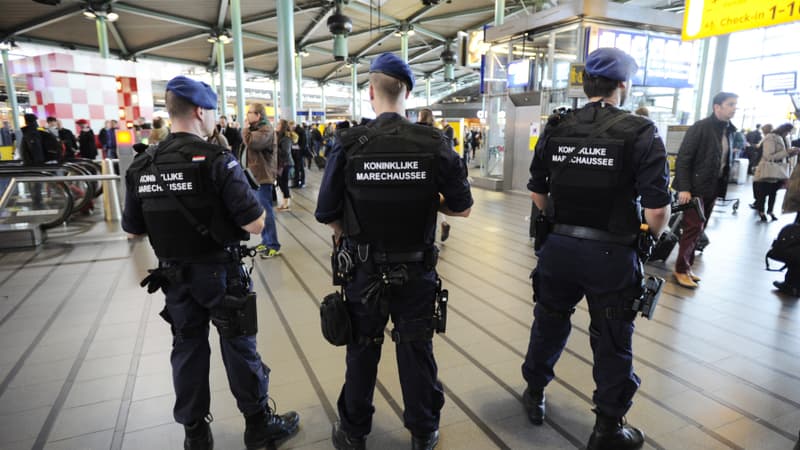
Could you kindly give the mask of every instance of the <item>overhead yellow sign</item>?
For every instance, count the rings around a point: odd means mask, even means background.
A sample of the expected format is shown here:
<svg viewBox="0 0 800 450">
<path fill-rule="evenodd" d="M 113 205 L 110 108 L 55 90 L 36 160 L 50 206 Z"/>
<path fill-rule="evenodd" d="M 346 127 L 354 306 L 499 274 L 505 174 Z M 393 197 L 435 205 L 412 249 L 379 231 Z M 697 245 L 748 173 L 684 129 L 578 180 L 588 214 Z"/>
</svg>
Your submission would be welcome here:
<svg viewBox="0 0 800 450">
<path fill-rule="evenodd" d="M 585 96 L 583 89 L 583 73 L 585 66 L 583 63 L 570 63 L 567 96 L 571 98 L 580 98 Z"/>
<path fill-rule="evenodd" d="M 686 0 L 682 37 L 685 41 L 730 33 L 738 31 L 775 25 L 800 20 L 800 1 L 796 0 Z"/>
</svg>

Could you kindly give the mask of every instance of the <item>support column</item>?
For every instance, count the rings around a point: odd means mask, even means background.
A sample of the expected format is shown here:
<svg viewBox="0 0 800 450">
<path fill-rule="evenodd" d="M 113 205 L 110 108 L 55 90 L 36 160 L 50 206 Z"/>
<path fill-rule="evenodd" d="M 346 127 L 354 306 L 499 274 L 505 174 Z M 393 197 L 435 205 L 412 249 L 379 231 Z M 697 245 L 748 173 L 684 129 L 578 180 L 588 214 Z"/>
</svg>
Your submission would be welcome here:
<svg viewBox="0 0 800 450">
<path fill-rule="evenodd" d="M 280 84 L 280 92 L 282 93 L 281 104 L 281 112 L 280 117 L 290 121 L 296 119 L 295 93 L 293 87 L 295 74 L 294 65 L 292 59 L 295 53 L 294 36 L 294 23 L 293 10 L 294 0 L 277 0 L 278 32 L 278 73 Z"/>
<path fill-rule="evenodd" d="M 352 120 L 358 121 L 357 114 L 357 76 L 358 78 L 357 69 L 357 64 L 354 59 L 351 63 L 351 92 L 352 102 L 351 106 L 352 116 Z"/>
<path fill-rule="evenodd" d="M 401 34 L 401 58 L 404 62 L 408 63 L 408 31 L 402 31 Z"/>
<path fill-rule="evenodd" d="M 299 52 L 295 56 L 295 65 L 296 87 L 296 103 L 298 111 L 303 109 L 302 92 L 302 57 Z"/>
<path fill-rule="evenodd" d="M 224 43 L 218 40 L 215 44 L 217 52 L 217 65 L 219 80 L 219 88 L 220 110 L 221 115 L 228 116 L 227 107 L 225 75 L 225 60 Z M 238 121 L 241 123 L 241 113 L 239 113 Z M 230 117 L 228 117 L 229 121 Z"/>
<path fill-rule="evenodd" d="M 326 103 L 325 88 L 326 84 L 324 83 L 319 84 L 321 91 L 321 99 L 322 123 L 326 123 Z"/>
<path fill-rule="evenodd" d="M 703 46 L 700 61 L 695 93 L 694 118 L 695 121 L 703 117 L 702 105 L 706 90 L 706 68 L 708 64 L 711 42 L 712 37 L 701 40 Z"/>
<path fill-rule="evenodd" d="M 103 16 L 97 15 L 95 19 L 97 32 L 98 44 L 100 55 L 103 58 L 108 59 L 110 55 L 108 41 L 108 36 L 106 18 L 107 17 Z"/>
<path fill-rule="evenodd" d="M 431 75 L 428 75 L 425 79 L 425 85 L 426 105 L 429 107 L 431 104 L 431 83 L 432 79 Z"/>
<path fill-rule="evenodd" d="M 708 109 L 706 115 L 713 113 L 713 96 L 722 91 L 726 66 L 729 40 L 730 35 L 726 34 L 727 35 L 716 36 L 716 47 L 714 55 L 713 72 L 712 70 L 711 79 L 708 90 L 709 98 L 707 105 Z"/>
<path fill-rule="evenodd" d="M 278 87 L 278 81 L 277 77 L 273 77 L 272 81 L 273 83 L 273 98 L 274 120 L 274 125 L 276 125 L 279 118 Z"/>
<path fill-rule="evenodd" d="M 241 0 L 230 0 L 230 13 L 233 37 L 233 48 L 234 66 L 236 85 L 237 121 L 242 125 L 246 120 L 246 109 L 244 89 L 244 68 L 242 36 L 241 5 Z"/>
<path fill-rule="evenodd" d="M 9 66 L 8 49 L 3 48 L 1 51 L 6 89 L 8 95 L 11 111 L 11 115 L 13 130 L 16 136 L 16 144 L 18 145 L 21 141 L 21 128 L 19 122 L 19 110 L 13 77 L 10 72 Z"/>
<path fill-rule="evenodd" d="M 495 0 L 495 18 L 494 25 L 499 26 L 503 25 L 504 21 L 505 7 L 505 0 Z"/>
</svg>

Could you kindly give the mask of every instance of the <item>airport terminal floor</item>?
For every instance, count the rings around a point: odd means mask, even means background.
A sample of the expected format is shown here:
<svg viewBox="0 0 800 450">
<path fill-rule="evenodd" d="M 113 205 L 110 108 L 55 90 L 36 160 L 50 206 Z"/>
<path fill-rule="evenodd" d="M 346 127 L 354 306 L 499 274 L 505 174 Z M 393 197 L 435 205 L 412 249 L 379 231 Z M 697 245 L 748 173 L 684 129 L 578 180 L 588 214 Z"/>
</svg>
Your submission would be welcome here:
<svg viewBox="0 0 800 450">
<path fill-rule="evenodd" d="M 108 223 L 97 213 L 61 229 L 51 230 L 45 244 L 38 249 L 0 252 L 0 449 L 181 449 L 184 430 L 172 420 L 173 397 L 169 359 L 171 338 L 168 325 L 157 315 L 163 305 L 162 293 L 148 295 L 138 282 L 156 262 L 147 241 L 127 242 L 117 223 Z M 668 282 L 653 321 L 638 319 L 634 341 L 635 367 L 643 381 L 627 420 L 647 433 L 646 449 L 791 449 L 800 429 L 800 307 L 797 300 L 777 294 L 770 284 L 784 275 L 764 271 L 764 253 L 778 232 L 795 215 L 783 215 L 778 222 L 760 223 L 746 204 L 751 201 L 750 185 L 732 186 L 730 196 L 741 197 L 742 208 L 734 215 L 730 207 L 719 207 L 708 224 L 711 243 L 695 264 L 701 287 L 694 291 L 677 286 L 670 274 L 676 251 L 667 262 L 650 264 L 647 271 L 665 277 Z M 530 199 L 523 194 L 472 190 L 476 201 L 469 219 L 451 218 L 451 236 L 441 247 L 439 271 L 450 293 L 448 333 L 433 338 L 446 398 L 442 413 L 440 449 L 583 449 L 594 423 L 591 400 L 593 387 L 586 306 L 584 301 L 573 316 L 573 331 L 556 371 L 557 378 L 548 388 L 548 417 L 543 427 L 529 425 L 520 400 L 525 385 L 519 370 L 527 347 L 533 307 L 529 274 L 536 261 L 527 236 Z M 333 291 L 329 266 L 330 233 L 312 218 L 320 172 L 312 171 L 306 189 L 293 190 L 292 211 L 276 213 L 283 255 L 269 260 L 256 259 L 253 277 L 259 301 L 258 349 L 272 370 L 270 391 L 279 411 L 298 410 L 302 420 L 299 433 L 279 448 L 328 449 L 336 401 L 344 376 L 344 349 L 331 346 L 321 337 L 318 306 L 324 295 Z M 411 435 L 402 427 L 402 400 L 392 345 L 386 340 L 375 398 L 376 413 L 367 448 L 408 449 Z M 229 391 L 216 339 L 212 339 L 212 427 L 217 449 L 241 449 L 244 422 Z"/>
</svg>

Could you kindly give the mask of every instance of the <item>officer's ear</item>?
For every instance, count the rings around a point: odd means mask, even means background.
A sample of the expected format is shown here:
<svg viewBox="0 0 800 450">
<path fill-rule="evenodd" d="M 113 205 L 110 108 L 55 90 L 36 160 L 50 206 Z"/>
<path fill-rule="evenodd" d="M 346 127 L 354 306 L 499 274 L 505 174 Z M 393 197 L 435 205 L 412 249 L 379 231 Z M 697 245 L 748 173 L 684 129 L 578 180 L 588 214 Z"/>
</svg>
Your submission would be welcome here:
<svg viewBox="0 0 800 450">
<path fill-rule="evenodd" d="M 373 101 L 375 97 L 374 92 L 374 87 L 371 83 L 369 86 L 369 97 L 370 101 Z"/>
</svg>

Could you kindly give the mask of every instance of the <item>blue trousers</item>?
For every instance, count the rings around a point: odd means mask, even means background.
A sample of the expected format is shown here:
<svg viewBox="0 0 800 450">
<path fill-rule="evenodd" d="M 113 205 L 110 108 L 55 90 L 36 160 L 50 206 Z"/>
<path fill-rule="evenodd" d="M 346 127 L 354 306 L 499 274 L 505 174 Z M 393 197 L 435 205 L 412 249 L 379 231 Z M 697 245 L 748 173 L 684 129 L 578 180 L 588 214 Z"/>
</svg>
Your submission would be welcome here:
<svg viewBox="0 0 800 450">
<path fill-rule="evenodd" d="M 262 240 L 261 244 L 262 244 L 271 249 L 280 250 L 281 246 L 278 241 L 276 225 L 272 199 L 273 193 L 274 185 L 270 184 L 261 184 L 259 188 L 256 192 L 259 201 L 266 212 L 265 226 L 264 227 L 261 234 Z"/>
<path fill-rule="evenodd" d="M 161 313 L 171 322 L 174 334 L 171 361 L 176 400 L 173 413 L 176 421 L 182 424 L 190 424 L 206 416 L 210 410 L 209 368 L 210 348 L 208 340 L 210 311 L 224 298 L 226 287 L 226 270 L 223 264 L 186 264 L 183 283 L 167 288 L 165 312 Z M 221 353 L 231 391 L 236 399 L 239 410 L 246 415 L 257 413 L 266 407 L 270 369 L 264 364 L 256 350 L 256 336 L 242 336 L 232 338 L 220 338 Z"/>
<path fill-rule="evenodd" d="M 441 409 L 444 404 L 443 388 L 437 378 L 438 368 L 433 354 L 432 339 L 395 343 L 399 375 L 404 405 L 404 426 L 415 434 L 428 433 L 438 429 Z M 345 382 L 340 394 L 337 405 L 342 428 L 351 435 L 363 436 L 370 433 L 374 411 L 373 400 L 378 365 L 381 355 L 381 345 L 372 343 L 355 343 L 347 346 Z M 434 309 L 436 282 L 436 272 L 424 270 L 420 264 L 409 264 L 409 279 L 403 287 L 392 287 L 389 296 L 389 312 L 396 329 L 401 333 L 414 333 L 421 322 L 410 322 L 416 319 L 432 318 Z M 345 290 L 353 327 L 356 335 L 370 337 L 382 337 L 389 317 L 382 316 L 372 304 L 361 302 L 360 291 L 367 283 L 369 272 L 359 268 Z"/>
<path fill-rule="evenodd" d="M 632 336 L 634 329 L 633 317 L 608 319 L 605 314 L 605 309 L 628 305 L 631 299 L 616 294 L 639 283 L 639 261 L 634 248 L 624 246 L 551 234 L 538 253 L 538 264 L 532 275 L 535 304 L 533 324 L 527 354 L 522 369 L 523 377 L 532 389 L 543 389 L 554 377 L 554 367 L 564 348 L 571 330 L 569 314 L 585 294 L 591 314 L 590 342 L 594 357 L 593 376 L 596 386 L 593 397 L 597 409 L 607 415 L 618 417 L 624 416 L 632 404 L 632 399 L 641 381 L 633 370 Z"/>
</svg>

